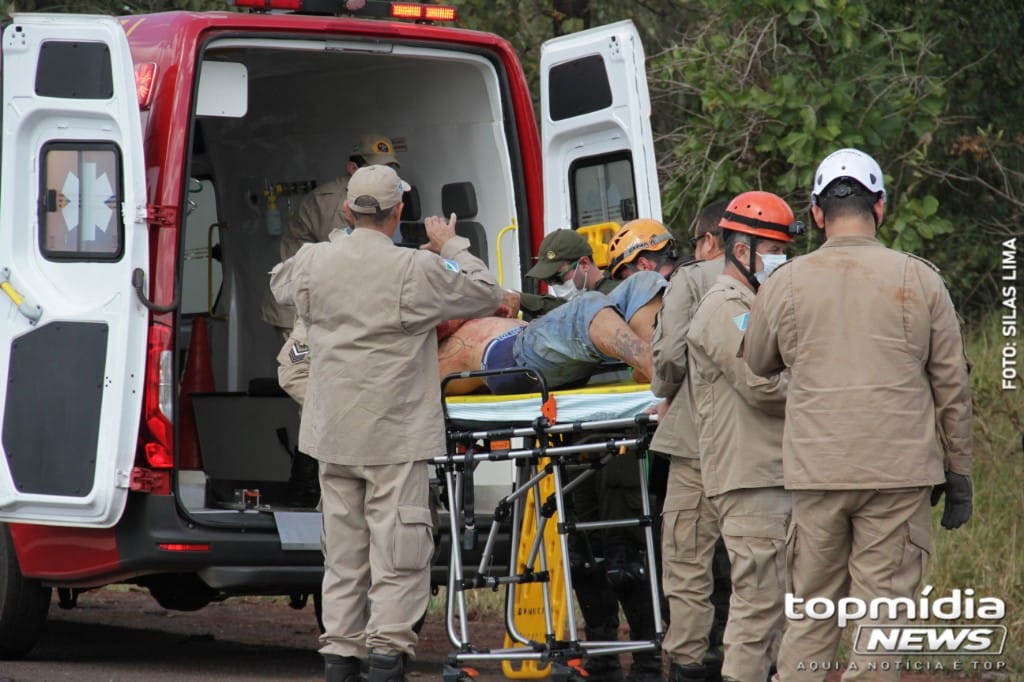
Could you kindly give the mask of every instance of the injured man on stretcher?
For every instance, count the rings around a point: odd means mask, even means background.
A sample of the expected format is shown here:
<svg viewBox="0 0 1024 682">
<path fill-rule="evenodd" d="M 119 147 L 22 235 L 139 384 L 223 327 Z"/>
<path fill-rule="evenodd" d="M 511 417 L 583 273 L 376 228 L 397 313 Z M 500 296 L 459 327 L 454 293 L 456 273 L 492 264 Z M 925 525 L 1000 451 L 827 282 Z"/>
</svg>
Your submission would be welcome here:
<svg viewBox="0 0 1024 682">
<path fill-rule="evenodd" d="M 529 368 L 542 374 L 549 389 L 577 387 L 584 384 L 607 363 L 619 361 L 632 367 L 634 381 L 648 383 L 653 372 L 651 342 L 655 319 L 667 281 L 655 271 L 642 271 L 631 275 L 607 295 L 592 291 L 581 295 L 530 323 L 502 317 L 488 317 L 462 321 L 450 325 L 439 338 L 440 376 L 466 371 Z M 447 385 L 448 395 L 460 395 L 488 390 L 495 394 L 531 393 L 538 390 L 538 384 L 526 373 L 512 373 L 454 380 Z"/>
<path fill-rule="evenodd" d="M 607 295 L 589 291 L 529 323 L 515 319 L 517 303 L 512 296 L 492 317 L 452 321 L 438 326 L 440 376 L 481 369 L 530 368 L 542 373 L 549 389 L 576 387 L 585 383 L 608 362 L 622 362 L 633 368 L 633 379 L 640 383 L 649 382 L 653 370 L 651 344 L 654 322 L 667 281 L 653 270 L 634 273 Z M 295 328 L 277 356 L 279 385 L 301 404 L 310 364 L 305 325 L 297 318 Z M 482 378 L 458 379 L 448 383 L 448 395 L 462 395 L 485 391 L 497 394 L 532 393 L 539 389 L 525 372 Z"/>
</svg>

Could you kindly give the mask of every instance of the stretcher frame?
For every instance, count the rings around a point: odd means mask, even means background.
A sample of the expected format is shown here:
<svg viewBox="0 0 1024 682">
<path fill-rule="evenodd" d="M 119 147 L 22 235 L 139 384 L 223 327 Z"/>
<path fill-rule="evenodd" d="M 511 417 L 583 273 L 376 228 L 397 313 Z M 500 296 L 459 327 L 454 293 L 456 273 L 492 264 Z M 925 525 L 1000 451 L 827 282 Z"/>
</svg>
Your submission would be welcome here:
<svg viewBox="0 0 1024 682">
<path fill-rule="evenodd" d="M 481 429 L 456 429 L 444 399 L 447 453 L 432 460 L 445 484 L 451 539 L 446 611 L 446 632 L 455 650 L 447 657 L 443 671 L 444 682 L 458 682 L 472 678 L 462 666 L 475 661 L 531 661 L 540 666 L 551 665 L 550 678 L 556 681 L 582 679 L 569 663 L 582 657 L 659 650 L 664 636 L 656 563 L 655 544 L 646 471 L 647 448 L 657 423 L 656 415 L 640 414 L 633 417 L 556 423 L 553 402 L 542 376 L 530 369 L 506 369 L 466 372 L 450 375 L 442 381 L 442 395 L 450 380 L 524 372 L 534 377 L 540 388 L 542 411 L 528 426 L 511 424 Z M 655 637 L 649 640 L 581 641 L 572 607 L 573 589 L 568 536 L 571 532 L 627 527 L 642 527 L 647 559 L 645 568 L 654 617 Z M 611 458 L 636 451 L 642 504 L 640 517 L 591 521 L 567 520 L 566 496 L 604 466 Z M 480 461 L 514 461 L 516 474 L 512 491 L 497 504 L 475 576 L 466 579 L 461 551 L 474 549 L 476 536 L 472 472 Z M 471 642 L 465 595 L 469 589 L 506 589 L 505 622 L 507 637 L 520 646 L 489 648 Z M 545 641 L 532 640 L 518 630 L 515 621 L 515 586 L 535 582 L 542 584 Z M 546 524 L 557 514 L 558 552 L 563 568 L 561 577 L 569 610 L 566 619 L 567 638 L 558 638 L 551 593 L 552 574 L 544 540 Z M 507 575 L 491 575 L 490 566 L 501 524 L 511 520 L 512 552 Z M 550 436 L 606 433 L 605 441 L 553 446 L 547 444 Z M 524 571 L 517 573 L 516 551 L 523 533 L 534 531 Z M 535 529 L 522 529 L 525 501 L 532 498 Z M 541 483 L 547 479 L 553 480 L 553 493 L 541 502 Z M 538 446 L 514 448 L 510 444 L 515 438 L 532 439 Z M 581 460 L 582 455 L 601 455 L 598 460 Z"/>
</svg>

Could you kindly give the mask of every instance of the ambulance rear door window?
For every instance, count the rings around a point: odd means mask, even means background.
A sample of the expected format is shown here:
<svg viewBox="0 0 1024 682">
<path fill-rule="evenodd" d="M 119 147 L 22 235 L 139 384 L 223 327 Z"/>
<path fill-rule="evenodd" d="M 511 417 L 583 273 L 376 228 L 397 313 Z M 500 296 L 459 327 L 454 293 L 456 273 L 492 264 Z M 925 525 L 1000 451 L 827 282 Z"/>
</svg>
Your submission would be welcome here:
<svg viewBox="0 0 1024 682">
<path fill-rule="evenodd" d="M 624 223 L 637 217 L 635 181 L 631 156 L 628 150 L 576 160 L 569 169 L 573 224 L 574 228 L 608 222 Z"/>
<path fill-rule="evenodd" d="M 99 261 L 120 259 L 124 249 L 124 228 L 122 219 L 123 187 L 121 154 L 116 145 L 108 142 L 51 142 L 42 148 L 40 176 L 40 247 L 44 256 L 50 260 Z"/>
<path fill-rule="evenodd" d="M 40 96 L 68 99 L 109 99 L 113 97 L 113 78 L 109 46 L 103 43 L 60 41 L 46 41 L 41 45 L 36 73 L 35 92 Z"/>
<path fill-rule="evenodd" d="M 578 116 L 610 107 L 612 103 L 612 93 L 603 57 L 598 54 L 588 56 L 552 67 L 550 71 L 548 89 L 551 117 L 556 121 Z"/>
</svg>

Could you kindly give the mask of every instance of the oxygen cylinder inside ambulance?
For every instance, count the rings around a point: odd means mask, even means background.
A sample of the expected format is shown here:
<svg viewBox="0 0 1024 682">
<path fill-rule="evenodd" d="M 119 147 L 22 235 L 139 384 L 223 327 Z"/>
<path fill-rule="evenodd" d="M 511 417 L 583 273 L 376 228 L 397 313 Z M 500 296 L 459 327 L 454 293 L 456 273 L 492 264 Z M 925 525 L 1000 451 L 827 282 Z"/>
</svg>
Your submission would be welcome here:
<svg viewBox="0 0 1024 682">
<path fill-rule="evenodd" d="M 401 177 L 413 186 L 394 241 L 411 247 L 425 239 L 421 223 L 426 216 L 457 213 L 460 233 L 470 239 L 472 250 L 496 272 L 506 288 L 521 290 L 520 255 L 528 239 L 516 226 L 526 210 L 516 171 L 517 137 L 503 72 L 497 62 L 474 52 L 358 39 L 242 36 L 212 40 L 202 53 L 185 172 L 187 187 L 179 263 L 181 302 L 175 339 L 176 421 L 178 432 L 178 493 L 184 508 L 197 515 L 228 515 L 242 523 L 260 511 L 284 507 L 298 434 L 299 409 L 277 384 L 277 356 L 284 338 L 260 313 L 267 307 L 269 272 L 280 259 L 281 239 L 308 193 L 345 173 L 352 150 L 363 134 L 376 133 L 392 140 Z M 511 474 L 505 470 L 496 476 L 500 490 Z"/>
</svg>

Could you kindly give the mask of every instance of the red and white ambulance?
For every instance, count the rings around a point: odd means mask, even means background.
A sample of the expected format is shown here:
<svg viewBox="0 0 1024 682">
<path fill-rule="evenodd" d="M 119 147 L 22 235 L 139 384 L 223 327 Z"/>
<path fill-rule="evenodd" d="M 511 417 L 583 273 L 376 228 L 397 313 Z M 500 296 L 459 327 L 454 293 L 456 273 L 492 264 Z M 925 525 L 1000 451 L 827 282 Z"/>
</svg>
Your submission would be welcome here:
<svg viewBox="0 0 1024 682">
<path fill-rule="evenodd" d="M 21 13 L 2 18 L 0 195 L 0 659 L 25 656 L 39 637 L 55 587 L 61 606 L 73 606 L 80 592 L 121 581 L 146 587 L 165 608 L 191 610 L 236 594 L 292 595 L 296 607 L 320 590 L 319 514 L 280 506 L 297 432 L 298 411 L 274 384 L 279 337 L 259 316 L 270 269 L 279 259 L 280 234 L 305 192 L 341 173 L 359 134 L 375 130 L 393 139 L 404 177 L 416 188 L 401 227 L 412 234 L 425 215 L 458 213 L 460 228 L 507 288 L 521 289 L 533 253 L 546 230 L 660 215 L 642 45 L 633 24 L 624 22 L 556 39 L 542 49 L 541 135 L 521 64 L 509 43 L 497 36 L 438 24 L 455 11 L 435 5 L 368 1 L 361 12 L 392 17 L 354 17 L 335 0 L 238 0 L 253 11 L 172 12 L 121 18 Z M 201 380 L 185 371 L 190 347 L 203 368 Z"/>
</svg>

